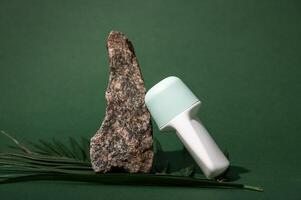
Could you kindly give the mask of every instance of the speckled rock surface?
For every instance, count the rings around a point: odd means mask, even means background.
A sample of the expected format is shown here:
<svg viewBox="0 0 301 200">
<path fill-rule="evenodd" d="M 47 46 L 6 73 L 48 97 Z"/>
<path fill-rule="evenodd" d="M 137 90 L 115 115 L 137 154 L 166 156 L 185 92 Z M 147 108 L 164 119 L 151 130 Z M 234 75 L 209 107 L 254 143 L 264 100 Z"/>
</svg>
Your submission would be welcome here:
<svg viewBox="0 0 301 200">
<path fill-rule="evenodd" d="M 105 117 L 100 128 L 91 139 L 90 146 L 90 156 L 93 169 L 97 172 L 107 172 L 116 169 L 133 173 L 142 172 L 148 172 L 151 170 L 153 157 L 152 144 L 152 135 L 151 116 L 145 105 L 144 100 L 146 90 L 145 88 L 140 69 L 132 44 L 122 32 L 112 31 L 107 40 L 107 46 L 109 57 L 110 72 L 109 79 L 109 83 L 105 95 L 107 101 L 107 105 Z"/>
</svg>

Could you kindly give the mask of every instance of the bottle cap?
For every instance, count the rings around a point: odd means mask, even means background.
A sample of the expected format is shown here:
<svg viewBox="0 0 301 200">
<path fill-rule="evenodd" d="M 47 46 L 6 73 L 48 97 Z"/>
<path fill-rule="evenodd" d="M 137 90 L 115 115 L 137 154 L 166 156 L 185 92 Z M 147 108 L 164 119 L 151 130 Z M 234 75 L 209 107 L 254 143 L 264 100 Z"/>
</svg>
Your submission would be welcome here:
<svg viewBox="0 0 301 200">
<path fill-rule="evenodd" d="M 146 105 L 157 124 L 160 129 L 176 116 L 181 113 L 187 109 L 195 103 L 199 101 L 199 100 L 185 84 L 179 77 L 171 76 L 164 79 L 155 85 L 146 93 L 145 100 Z"/>
</svg>

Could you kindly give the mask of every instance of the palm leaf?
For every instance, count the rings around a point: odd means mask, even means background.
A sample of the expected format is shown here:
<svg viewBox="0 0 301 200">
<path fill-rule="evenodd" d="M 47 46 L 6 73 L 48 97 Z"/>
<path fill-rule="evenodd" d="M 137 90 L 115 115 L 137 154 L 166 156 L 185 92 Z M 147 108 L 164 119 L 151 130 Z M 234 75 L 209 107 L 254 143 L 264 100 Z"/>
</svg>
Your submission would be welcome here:
<svg viewBox="0 0 301 200">
<path fill-rule="evenodd" d="M 148 186 L 146 185 L 155 186 L 172 186 L 193 187 L 216 188 L 227 188 L 242 189 L 258 191 L 262 191 L 262 189 L 257 187 L 249 186 L 241 184 L 224 182 L 219 182 L 211 180 L 205 179 L 199 179 L 179 176 L 163 175 L 144 174 L 114 173 L 108 173 L 106 174 L 54 174 L 36 174 L 32 175 L 18 176 L 11 178 L 7 178 L 0 181 L 0 184 L 9 183 L 19 182 L 32 180 L 61 180 L 63 181 L 70 180 L 68 181 L 86 182 L 105 184 L 116 185 L 141 185 Z"/>
<path fill-rule="evenodd" d="M 170 173 L 173 175 L 184 176 L 188 177 L 186 176 L 190 177 L 193 176 L 194 172 L 195 173 L 194 169 L 195 167 L 194 165 L 190 165 L 190 166 L 184 168 L 178 171 Z"/>
<path fill-rule="evenodd" d="M 0 184 L 19 182 L 25 181 L 46 180 L 69 181 L 86 182 L 102 184 L 144 185 L 167 186 L 196 187 L 232 188 L 240 189 L 244 189 L 256 191 L 263 191 L 258 187 L 243 185 L 243 184 L 196 178 L 192 177 L 194 170 L 194 166 L 189 166 L 180 170 L 178 173 L 169 173 L 169 162 L 167 161 L 160 171 L 156 170 L 151 174 L 110 173 L 102 174 L 96 174 L 93 170 L 89 158 L 89 140 L 81 138 L 81 143 L 72 138 L 69 139 L 70 145 L 68 146 L 57 140 L 47 141 L 41 140 L 37 143 L 31 143 L 31 148 L 27 147 L 14 138 L 2 131 L 5 136 L 12 140 L 20 152 L 0 152 Z M 158 149 L 154 152 L 159 155 L 162 148 L 158 140 L 154 140 L 154 145 Z"/>
<path fill-rule="evenodd" d="M 75 159 L 80 160 L 84 160 L 82 161 L 86 160 L 86 156 L 85 149 L 83 149 L 83 147 L 74 139 L 70 137 L 69 139 L 73 154 Z"/>
<path fill-rule="evenodd" d="M 14 142 L 17 147 L 23 151 L 28 154 L 29 154 L 33 153 L 26 147 L 20 143 L 20 142 L 10 135 L 2 130 L 1 129 L 1 133 L 5 135 L 7 137 L 12 141 Z"/>
</svg>

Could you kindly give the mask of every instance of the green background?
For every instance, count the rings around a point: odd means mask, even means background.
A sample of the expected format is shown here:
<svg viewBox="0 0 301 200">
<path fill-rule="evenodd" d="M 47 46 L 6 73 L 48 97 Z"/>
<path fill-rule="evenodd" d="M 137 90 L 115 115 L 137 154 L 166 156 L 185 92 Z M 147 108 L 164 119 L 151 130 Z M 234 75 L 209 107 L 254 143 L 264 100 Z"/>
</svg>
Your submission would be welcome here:
<svg viewBox="0 0 301 200">
<path fill-rule="evenodd" d="M 297 1 L 231 1 L 214 1 L 210 0 L 192 1 L 111 1 L 78 1 L 54 0 L 44 1 L 0 0 L 0 128 L 24 141 L 55 137 L 64 139 L 70 136 L 82 136 L 91 137 L 99 127 L 104 116 L 106 104 L 104 94 L 108 80 L 108 61 L 106 47 L 106 37 L 111 30 L 118 30 L 126 33 L 134 45 L 144 78 L 147 89 L 168 75 L 175 75 L 184 80 L 187 84 L 203 102 L 199 116 L 221 147 L 230 153 L 231 165 L 245 167 L 249 172 L 240 174 L 239 182 L 264 186 L 264 193 L 235 190 L 159 187 L 109 186 L 62 182 L 37 182 L 19 183 L 0 186 L 0 199 L 11 199 L 143 199 L 300 199 L 301 181 L 300 124 L 301 52 L 301 4 Z M 155 125 L 154 134 L 161 142 L 165 151 L 173 151 L 183 148 L 174 133 L 161 134 Z M 0 136 L 1 150 L 8 143 L 5 138 Z"/>
</svg>

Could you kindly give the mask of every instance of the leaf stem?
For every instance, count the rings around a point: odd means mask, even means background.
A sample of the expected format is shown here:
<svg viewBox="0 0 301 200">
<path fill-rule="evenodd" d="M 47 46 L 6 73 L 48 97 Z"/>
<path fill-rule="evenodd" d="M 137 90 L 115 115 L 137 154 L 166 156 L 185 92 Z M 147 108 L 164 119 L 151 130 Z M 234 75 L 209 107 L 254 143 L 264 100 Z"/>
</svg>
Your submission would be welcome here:
<svg viewBox="0 0 301 200">
<path fill-rule="evenodd" d="M 247 190 L 251 190 L 261 192 L 265 191 L 264 190 L 263 188 L 256 186 L 244 185 L 244 187 L 243 188 Z"/>
</svg>

